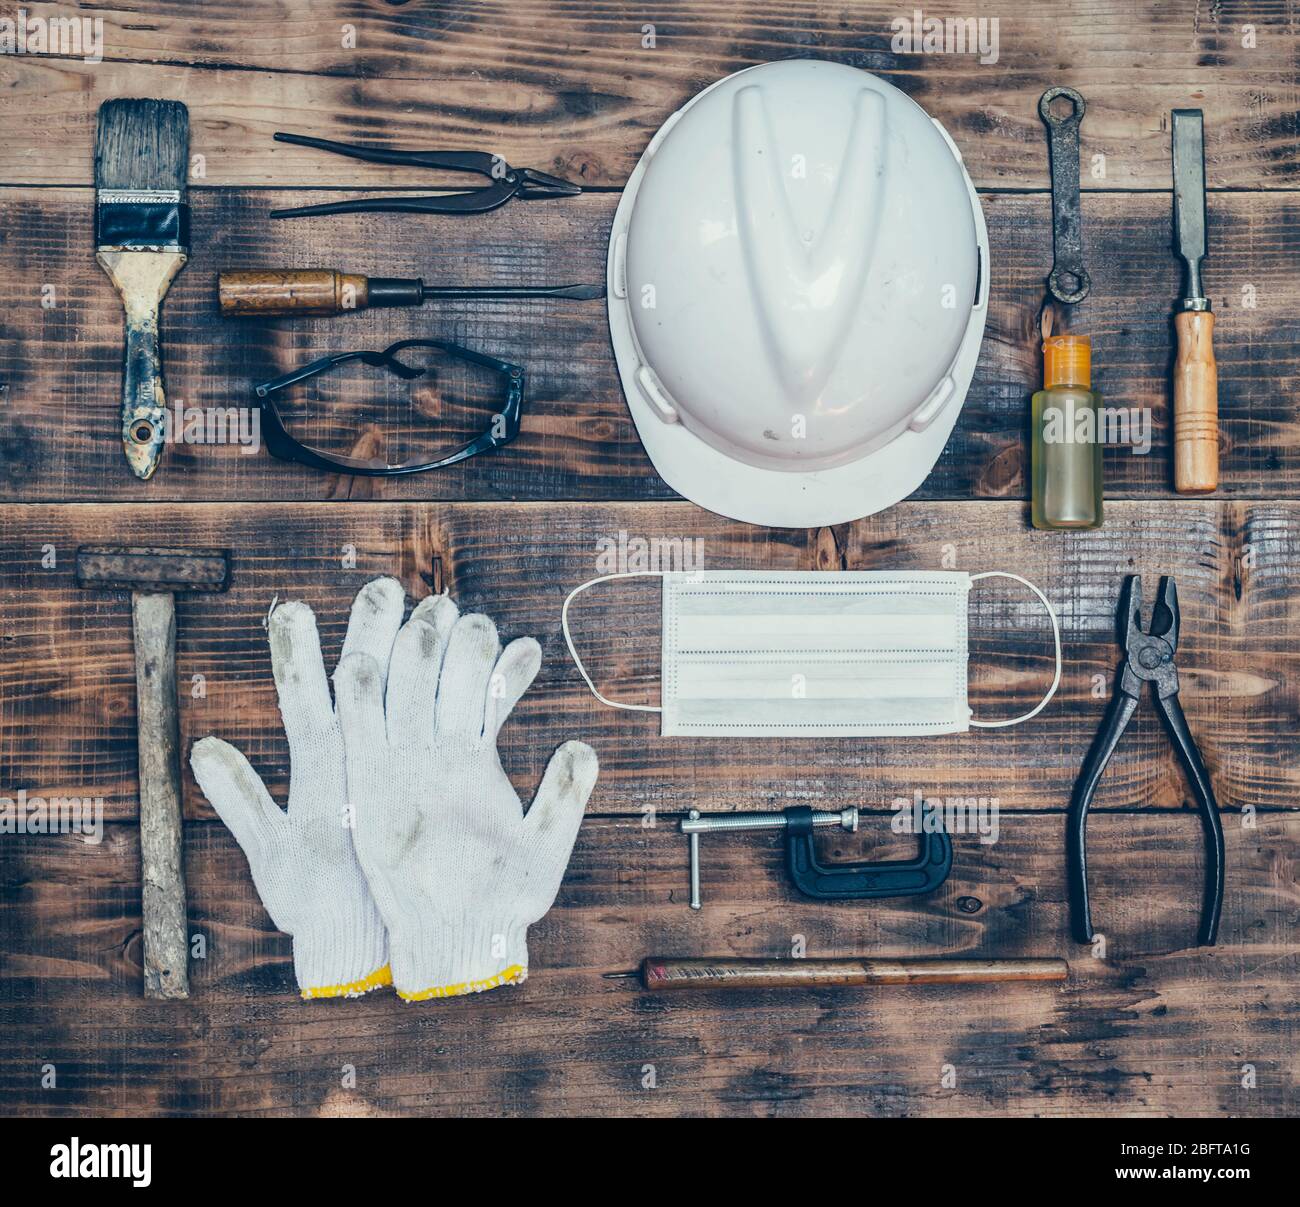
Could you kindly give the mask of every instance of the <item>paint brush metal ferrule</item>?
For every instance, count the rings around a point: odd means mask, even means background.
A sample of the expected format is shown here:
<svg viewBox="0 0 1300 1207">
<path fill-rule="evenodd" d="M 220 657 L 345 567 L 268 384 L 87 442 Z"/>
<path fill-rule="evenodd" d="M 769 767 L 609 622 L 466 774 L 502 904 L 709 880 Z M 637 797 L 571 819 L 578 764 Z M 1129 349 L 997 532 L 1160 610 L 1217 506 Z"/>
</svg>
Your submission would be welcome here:
<svg viewBox="0 0 1300 1207">
<path fill-rule="evenodd" d="M 96 194 L 96 250 L 186 251 L 189 243 L 189 208 L 179 190 L 99 189 Z"/>
</svg>

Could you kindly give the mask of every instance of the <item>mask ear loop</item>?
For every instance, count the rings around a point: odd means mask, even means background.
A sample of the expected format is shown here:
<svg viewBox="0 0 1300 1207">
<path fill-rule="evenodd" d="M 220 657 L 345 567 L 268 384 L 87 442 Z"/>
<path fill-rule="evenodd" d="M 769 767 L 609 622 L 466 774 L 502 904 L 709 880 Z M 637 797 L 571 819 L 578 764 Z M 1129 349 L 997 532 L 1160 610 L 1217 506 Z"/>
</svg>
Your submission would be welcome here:
<svg viewBox="0 0 1300 1207">
<path fill-rule="evenodd" d="M 598 690 L 580 658 L 574 645 L 568 619 L 569 606 L 578 595 L 594 586 L 615 580 L 639 577 L 664 577 L 665 571 L 636 571 L 615 573 L 595 578 L 581 584 L 571 591 L 563 604 L 561 618 L 563 635 L 572 659 L 591 692 L 599 701 L 608 706 L 629 711 L 662 712 L 662 707 L 620 702 L 607 698 Z"/>
<path fill-rule="evenodd" d="M 992 571 L 971 575 L 971 582 L 986 578 L 999 577 L 1010 579 L 1020 583 L 1031 590 L 1043 604 L 1052 625 L 1056 664 L 1055 676 L 1047 692 L 1035 707 L 1021 716 L 1005 720 L 988 721 L 970 720 L 971 727 L 994 728 L 1012 726 L 1032 719 L 1051 701 L 1060 684 L 1062 672 L 1062 652 L 1058 619 L 1056 613 L 1048 599 L 1038 587 L 1021 576 L 1008 572 Z"/>
</svg>

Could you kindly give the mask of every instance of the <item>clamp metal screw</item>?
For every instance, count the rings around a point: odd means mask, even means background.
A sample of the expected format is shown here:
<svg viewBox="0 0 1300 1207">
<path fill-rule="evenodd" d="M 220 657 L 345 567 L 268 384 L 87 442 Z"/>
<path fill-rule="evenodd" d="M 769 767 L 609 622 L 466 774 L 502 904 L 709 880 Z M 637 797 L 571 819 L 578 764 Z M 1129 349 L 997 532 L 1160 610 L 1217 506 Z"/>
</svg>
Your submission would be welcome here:
<svg viewBox="0 0 1300 1207">
<path fill-rule="evenodd" d="M 693 808 L 680 824 L 680 831 L 688 836 L 690 867 L 690 908 L 697 910 L 702 908 L 700 889 L 700 834 L 706 832 L 784 829 L 790 824 L 787 814 L 778 812 L 703 815 Z M 838 826 L 847 831 L 857 832 L 860 814 L 855 806 L 836 812 L 814 813 L 810 824 L 816 828 Z"/>
</svg>

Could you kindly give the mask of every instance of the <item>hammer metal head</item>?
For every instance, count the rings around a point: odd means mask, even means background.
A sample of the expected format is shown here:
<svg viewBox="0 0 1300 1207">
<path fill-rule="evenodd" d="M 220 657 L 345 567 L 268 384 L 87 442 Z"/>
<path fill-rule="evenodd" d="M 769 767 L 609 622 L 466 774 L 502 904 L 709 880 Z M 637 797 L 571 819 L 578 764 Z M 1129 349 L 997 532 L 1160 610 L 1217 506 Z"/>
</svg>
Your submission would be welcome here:
<svg viewBox="0 0 1300 1207">
<path fill-rule="evenodd" d="M 185 591 L 225 591 L 229 584 L 229 550 L 201 549 L 108 546 L 104 547 L 83 547 L 77 551 L 76 576 L 78 585 L 84 588 L 128 590 L 134 592 L 171 593 Z"/>
</svg>

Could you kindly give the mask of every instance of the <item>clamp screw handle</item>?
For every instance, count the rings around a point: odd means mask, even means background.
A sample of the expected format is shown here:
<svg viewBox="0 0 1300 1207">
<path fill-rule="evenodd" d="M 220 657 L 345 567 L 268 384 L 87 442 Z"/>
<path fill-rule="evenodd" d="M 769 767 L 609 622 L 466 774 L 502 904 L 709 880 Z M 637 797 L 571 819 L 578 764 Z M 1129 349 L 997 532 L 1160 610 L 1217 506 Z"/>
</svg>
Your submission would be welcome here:
<svg viewBox="0 0 1300 1207">
<path fill-rule="evenodd" d="M 699 810 L 692 808 L 680 824 L 681 832 L 687 834 L 690 870 L 690 909 L 697 910 L 702 908 L 700 884 L 700 834 L 706 832 L 770 829 L 785 829 L 790 823 L 786 813 L 775 812 L 702 815 Z M 847 831 L 856 832 L 859 825 L 859 811 L 855 806 L 840 811 L 816 813 L 811 817 L 811 826 L 819 828 L 837 825 Z"/>
</svg>

